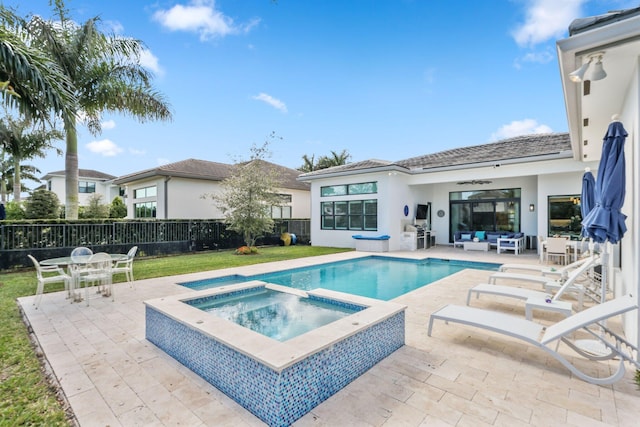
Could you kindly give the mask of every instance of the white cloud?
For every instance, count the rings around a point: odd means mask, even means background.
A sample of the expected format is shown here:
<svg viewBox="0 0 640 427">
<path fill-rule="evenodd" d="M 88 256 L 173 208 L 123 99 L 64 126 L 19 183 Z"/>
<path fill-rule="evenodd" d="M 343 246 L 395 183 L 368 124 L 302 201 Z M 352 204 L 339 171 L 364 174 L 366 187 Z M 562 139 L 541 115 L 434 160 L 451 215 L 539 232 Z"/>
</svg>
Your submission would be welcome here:
<svg viewBox="0 0 640 427">
<path fill-rule="evenodd" d="M 129 148 L 128 150 L 130 154 L 137 156 L 141 156 L 146 154 L 146 152 L 145 150 L 141 150 L 133 148 Z"/>
<path fill-rule="evenodd" d="M 508 124 L 502 126 L 495 132 L 491 136 L 490 140 L 494 141 L 523 135 L 543 133 L 549 133 L 553 130 L 548 126 L 543 124 L 539 124 L 535 119 L 525 119 L 524 120 L 514 121 Z"/>
<path fill-rule="evenodd" d="M 264 93 L 260 93 L 259 95 L 251 97 L 256 100 L 262 101 L 281 111 L 285 113 L 288 111 L 286 106 L 284 102 L 269 95 Z"/>
<path fill-rule="evenodd" d="M 535 52 L 530 52 L 519 58 L 515 60 L 514 67 L 520 69 L 524 63 L 534 63 L 545 64 L 550 62 L 554 60 L 554 56 L 548 49 L 543 51 Z"/>
<path fill-rule="evenodd" d="M 114 120 L 108 120 L 103 122 L 102 121 L 101 126 L 102 130 L 108 130 L 112 129 L 116 127 L 116 124 Z"/>
<path fill-rule="evenodd" d="M 259 23 L 259 19 L 254 19 L 245 24 L 235 24 L 232 18 L 225 15 L 220 11 L 216 9 L 214 0 L 191 0 L 187 5 L 178 4 L 169 9 L 164 10 L 160 10 L 154 13 L 153 18 L 163 26 L 171 31 L 183 31 L 197 33 L 202 41 L 218 37 L 223 37 L 230 34 L 244 33 L 248 32 Z"/>
<path fill-rule="evenodd" d="M 519 25 L 512 33 L 512 35 L 519 46 L 531 46 L 553 39 L 562 37 L 566 32 L 570 23 L 578 16 L 582 16 L 581 9 L 586 0 L 526 0 L 525 22 Z"/>
<path fill-rule="evenodd" d="M 158 58 L 148 49 L 145 49 L 141 51 L 139 60 L 141 65 L 154 73 L 159 76 L 164 75 L 164 70 L 159 64 Z"/>
<path fill-rule="evenodd" d="M 99 154 L 105 157 L 113 157 L 117 155 L 124 150 L 108 139 L 97 141 L 92 141 L 86 145 L 89 150 L 94 153 Z"/>
</svg>

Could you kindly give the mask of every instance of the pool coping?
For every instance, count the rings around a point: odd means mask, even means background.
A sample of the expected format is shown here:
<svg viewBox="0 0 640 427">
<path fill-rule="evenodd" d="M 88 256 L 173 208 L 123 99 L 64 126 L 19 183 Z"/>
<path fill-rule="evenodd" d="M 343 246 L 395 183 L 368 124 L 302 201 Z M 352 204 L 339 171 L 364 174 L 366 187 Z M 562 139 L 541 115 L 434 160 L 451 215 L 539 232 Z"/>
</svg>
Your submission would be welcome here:
<svg viewBox="0 0 640 427">
<path fill-rule="evenodd" d="M 150 307 L 171 318 L 243 354 L 260 362 L 274 370 L 280 372 L 300 361 L 368 328 L 389 318 L 406 309 L 407 305 L 385 301 L 319 288 L 309 291 L 305 291 L 255 280 L 251 280 L 243 283 L 178 294 L 144 301 L 145 306 Z M 262 287 L 301 296 L 311 295 L 366 307 L 364 309 L 338 320 L 283 342 L 268 337 L 232 322 L 207 313 L 184 302 L 190 300 L 247 289 Z"/>
</svg>

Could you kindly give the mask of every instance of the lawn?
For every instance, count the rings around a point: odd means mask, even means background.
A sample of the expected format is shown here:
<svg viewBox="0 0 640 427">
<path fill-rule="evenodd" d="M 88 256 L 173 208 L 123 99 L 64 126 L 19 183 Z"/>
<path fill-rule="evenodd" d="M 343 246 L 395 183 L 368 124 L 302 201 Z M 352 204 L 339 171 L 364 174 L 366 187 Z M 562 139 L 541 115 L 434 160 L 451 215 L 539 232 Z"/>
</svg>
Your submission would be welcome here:
<svg viewBox="0 0 640 427">
<path fill-rule="evenodd" d="M 57 395 L 57 391 L 47 380 L 43 367 L 29 338 L 28 331 L 23 321 L 15 298 L 34 294 L 36 286 L 34 269 L 27 269 L 16 272 L 2 273 L 0 283 L 0 426 L 33 425 L 62 426 L 70 425 L 63 406 Z M 350 250 L 335 248 L 302 246 L 262 247 L 257 255 L 236 255 L 231 251 L 202 252 L 186 255 L 136 259 L 134 266 L 135 280 L 212 270 L 342 252 Z M 57 288 L 51 286 L 47 291 L 58 291 L 64 288 L 60 283 Z M 124 275 L 114 276 L 114 282 L 124 281 Z"/>
</svg>

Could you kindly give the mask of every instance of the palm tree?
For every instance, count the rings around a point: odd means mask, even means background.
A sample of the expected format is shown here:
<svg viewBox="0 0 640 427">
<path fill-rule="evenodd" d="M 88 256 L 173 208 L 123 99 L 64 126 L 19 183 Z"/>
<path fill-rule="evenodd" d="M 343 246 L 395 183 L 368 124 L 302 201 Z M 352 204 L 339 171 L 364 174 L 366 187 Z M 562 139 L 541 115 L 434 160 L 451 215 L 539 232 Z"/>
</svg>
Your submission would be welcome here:
<svg viewBox="0 0 640 427">
<path fill-rule="evenodd" d="M 47 150 L 55 149 L 52 145 L 52 140 L 62 139 L 63 135 L 59 130 L 54 129 L 50 130 L 34 127 L 29 120 L 24 119 L 20 120 L 16 120 L 7 115 L 4 121 L 0 121 L 0 145 L 5 153 L 9 154 L 12 160 L 13 176 L 13 185 L 14 201 L 19 202 L 21 198 L 22 185 L 21 184 L 21 161 L 37 157 L 44 157 Z M 61 154 L 61 150 L 57 149 L 56 150 Z"/>
<path fill-rule="evenodd" d="M 311 172 L 315 170 L 316 168 L 315 159 L 315 155 L 311 155 L 310 159 L 306 154 L 302 156 L 304 163 L 298 170 L 299 170 L 306 173 L 307 172 Z"/>
<path fill-rule="evenodd" d="M 77 101 L 73 112 L 62 115 L 66 140 L 65 166 L 66 180 L 65 184 L 66 192 L 65 210 L 67 219 L 78 219 L 78 160 L 76 123 L 79 112 L 86 116 L 86 123 L 90 132 L 95 135 L 101 132 L 100 122 L 102 112 L 124 112 L 142 121 L 151 120 L 170 120 L 172 116 L 168 105 L 161 94 L 155 91 L 151 85 L 152 74 L 139 64 L 140 55 L 145 46 L 141 41 L 135 39 L 105 35 L 97 27 L 100 18 L 95 17 L 78 26 L 67 18 L 60 1 L 55 4 L 60 18 L 59 22 L 45 21 L 36 15 L 29 23 L 29 33 L 39 42 L 54 61 L 63 70 L 73 89 Z"/>
<path fill-rule="evenodd" d="M 319 158 L 317 164 L 316 169 L 324 169 L 335 166 L 339 166 L 347 164 L 351 156 L 346 149 L 339 153 L 334 152 L 336 151 L 331 151 L 331 156 L 323 156 Z"/>
<path fill-rule="evenodd" d="M 32 119 L 37 122 L 51 121 L 52 114 L 64 114 L 74 110 L 69 109 L 75 102 L 75 98 L 66 75 L 55 62 L 51 60 L 29 36 L 26 27 L 28 23 L 0 4 L 0 80 L 2 88 L 0 94 L 6 106 L 18 109 L 21 115 Z"/>
</svg>

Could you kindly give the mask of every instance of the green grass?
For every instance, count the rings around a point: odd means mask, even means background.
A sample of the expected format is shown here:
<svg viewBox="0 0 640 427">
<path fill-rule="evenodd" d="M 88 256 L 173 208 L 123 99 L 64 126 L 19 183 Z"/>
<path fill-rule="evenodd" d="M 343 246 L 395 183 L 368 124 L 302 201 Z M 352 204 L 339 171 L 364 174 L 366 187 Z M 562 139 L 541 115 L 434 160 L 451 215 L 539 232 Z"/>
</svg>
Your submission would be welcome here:
<svg viewBox="0 0 640 427">
<path fill-rule="evenodd" d="M 35 350 L 30 341 L 27 329 L 23 321 L 15 298 L 34 294 L 36 286 L 34 269 L 26 269 L 22 271 L 3 273 L 0 279 L 0 427 L 22 425 L 70 426 L 63 406 L 57 397 L 56 390 L 49 384 Z M 349 251 L 350 249 L 302 246 L 260 248 L 258 255 L 236 255 L 231 251 L 205 252 L 176 256 L 136 259 L 133 267 L 136 280 L 234 267 Z M 55 287 L 48 287 L 47 292 L 63 290 L 63 283 Z M 124 274 L 114 277 L 115 282 L 124 281 Z"/>
</svg>

